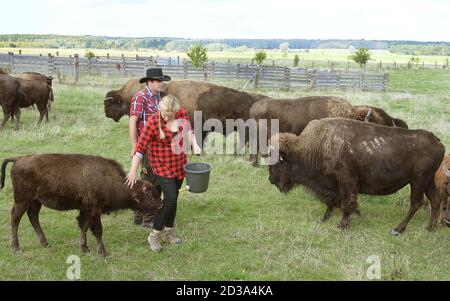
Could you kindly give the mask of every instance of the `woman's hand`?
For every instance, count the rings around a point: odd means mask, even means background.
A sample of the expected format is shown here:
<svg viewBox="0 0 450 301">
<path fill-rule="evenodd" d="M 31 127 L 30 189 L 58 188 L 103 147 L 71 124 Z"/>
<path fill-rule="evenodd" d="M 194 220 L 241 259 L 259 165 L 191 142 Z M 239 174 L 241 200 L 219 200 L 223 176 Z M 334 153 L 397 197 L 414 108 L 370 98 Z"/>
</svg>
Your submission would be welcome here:
<svg viewBox="0 0 450 301">
<path fill-rule="evenodd" d="M 142 158 L 137 155 L 134 155 L 132 161 L 130 170 L 127 176 L 126 177 L 125 183 L 129 188 L 133 188 L 133 187 L 136 182 L 136 174 L 142 159 Z"/>
<path fill-rule="evenodd" d="M 193 149 L 194 154 L 199 155 L 200 155 L 202 150 L 201 149 L 196 142 L 195 144 L 194 142 Z"/>
<path fill-rule="evenodd" d="M 130 172 L 126 177 L 125 185 L 126 184 L 131 190 L 133 187 L 136 182 L 136 175 L 135 171 L 134 173 L 130 171 Z"/>
</svg>

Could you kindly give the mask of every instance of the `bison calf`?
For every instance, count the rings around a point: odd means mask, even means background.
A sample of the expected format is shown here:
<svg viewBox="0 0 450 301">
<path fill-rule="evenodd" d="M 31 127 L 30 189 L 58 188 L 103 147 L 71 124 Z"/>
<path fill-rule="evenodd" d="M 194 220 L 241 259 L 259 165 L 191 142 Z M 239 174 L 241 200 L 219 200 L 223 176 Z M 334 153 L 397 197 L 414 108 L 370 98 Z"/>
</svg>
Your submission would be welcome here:
<svg viewBox="0 0 450 301">
<path fill-rule="evenodd" d="M 106 256 L 106 251 L 102 239 L 102 233 L 101 214 L 129 208 L 154 214 L 162 205 L 159 192 L 150 182 L 137 182 L 133 189 L 129 189 L 124 183 L 126 174 L 116 161 L 96 156 L 72 154 L 44 154 L 4 159 L 1 168 L 1 184 L 0 189 L 4 187 L 6 165 L 10 162 L 14 162 L 11 172 L 14 196 L 14 203 L 11 213 L 12 247 L 15 252 L 19 251 L 18 228 L 22 216 L 26 212 L 31 223 L 42 245 L 47 247 L 48 243 L 39 223 L 39 212 L 42 205 L 57 210 L 81 210 L 77 220 L 81 230 L 80 245 L 83 252 L 89 251 L 87 244 L 86 233 L 89 227 L 97 240 L 98 252 L 101 256 Z"/>
</svg>

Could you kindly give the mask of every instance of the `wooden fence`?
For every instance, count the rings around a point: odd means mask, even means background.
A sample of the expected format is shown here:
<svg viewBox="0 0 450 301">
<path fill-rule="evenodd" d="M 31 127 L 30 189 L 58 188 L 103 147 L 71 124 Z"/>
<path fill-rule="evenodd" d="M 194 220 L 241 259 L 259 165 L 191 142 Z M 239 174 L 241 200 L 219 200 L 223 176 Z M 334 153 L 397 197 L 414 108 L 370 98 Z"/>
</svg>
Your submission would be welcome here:
<svg viewBox="0 0 450 301">
<path fill-rule="evenodd" d="M 238 79 L 246 82 L 244 88 L 251 87 L 257 89 L 292 89 L 305 88 L 316 89 L 320 88 L 374 90 L 386 91 L 388 84 L 388 74 L 379 72 L 367 72 L 344 70 L 304 68 L 296 68 L 269 66 L 261 66 L 249 64 L 240 64 L 222 63 L 211 61 L 198 68 L 188 61 L 180 58 L 146 57 L 112 57 L 108 56 L 87 58 L 81 57 L 77 54 L 67 57 L 54 56 L 50 54 L 46 56 L 18 55 L 10 53 L 0 55 L 0 68 L 5 68 L 16 74 L 21 72 L 32 71 L 54 76 L 64 75 L 73 77 L 76 84 L 80 81 L 80 76 L 133 77 L 139 77 L 144 75 L 146 69 L 155 66 L 161 67 L 165 73 L 176 79 L 194 79 L 206 81 L 210 79 L 220 78 L 225 79 Z"/>
</svg>

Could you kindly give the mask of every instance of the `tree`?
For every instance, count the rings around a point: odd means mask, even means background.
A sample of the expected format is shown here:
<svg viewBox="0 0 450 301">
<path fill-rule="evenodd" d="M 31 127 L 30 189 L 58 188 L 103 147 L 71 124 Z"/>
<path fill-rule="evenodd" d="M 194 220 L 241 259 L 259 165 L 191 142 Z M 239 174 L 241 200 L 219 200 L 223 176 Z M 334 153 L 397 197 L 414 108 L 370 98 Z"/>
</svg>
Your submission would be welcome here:
<svg viewBox="0 0 450 301">
<path fill-rule="evenodd" d="M 200 44 L 195 44 L 190 50 L 187 54 L 187 56 L 191 59 L 192 63 L 195 67 L 200 68 L 207 60 L 207 51 L 205 47 L 204 47 Z"/>
<path fill-rule="evenodd" d="M 357 63 L 362 67 L 371 59 L 371 54 L 367 48 L 358 48 L 354 54 L 349 56 L 348 59 L 350 59 Z"/>
<path fill-rule="evenodd" d="M 263 61 L 267 58 L 267 54 L 263 51 L 260 51 L 256 53 L 253 59 L 254 60 L 255 60 L 258 65 L 261 65 Z"/>
<path fill-rule="evenodd" d="M 298 66 L 299 62 L 299 57 L 297 53 L 294 57 L 294 61 L 293 66 L 296 67 Z"/>
<path fill-rule="evenodd" d="M 87 52 L 86 50 L 85 57 L 90 58 L 94 58 L 95 56 L 95 55 L 92 51 L 88 50 Z"/>
</svg>

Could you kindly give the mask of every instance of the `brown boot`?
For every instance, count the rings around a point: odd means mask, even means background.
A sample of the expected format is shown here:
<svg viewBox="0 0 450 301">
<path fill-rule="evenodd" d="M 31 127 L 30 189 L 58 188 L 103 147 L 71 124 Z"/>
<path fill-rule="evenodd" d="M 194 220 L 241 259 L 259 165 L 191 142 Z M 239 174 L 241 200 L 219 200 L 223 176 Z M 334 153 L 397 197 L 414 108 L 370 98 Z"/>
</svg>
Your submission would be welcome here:
<svg viewBox="0 0 450 301">
<path fill-rule="evenodd" d="M 150 249 L 155 252 L 159 252 L 163 249 L 162 248 L 160 241 L 161 235 L 161 231 L 158 231 L 153 229 L 148 237 L 148 241 L 150 245 Z"/>
<path fill-rule="evenodd" d="M 173 228 L 165 227 L 164 230 L 164 234 L 163 239 L 171 244 L 178 244 L 182 242 L 182 241 L 180 238 L 176 237 L 174 233 L 174 229 Z"/>
</svg>

